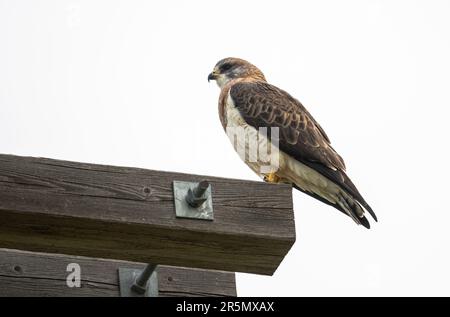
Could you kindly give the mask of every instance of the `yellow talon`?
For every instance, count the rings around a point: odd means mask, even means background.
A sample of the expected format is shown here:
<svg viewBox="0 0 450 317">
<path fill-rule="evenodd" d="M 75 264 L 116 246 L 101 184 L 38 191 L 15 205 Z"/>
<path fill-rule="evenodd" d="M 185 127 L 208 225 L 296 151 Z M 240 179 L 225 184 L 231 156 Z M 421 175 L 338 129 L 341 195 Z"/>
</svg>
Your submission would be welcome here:
<svg viewBox="0 0 450 317">
<path fill-rule="evenodd" d="M 281 179 L 274 173 L 269 173 L 264 176 L 264 181 L 268 182 L 269 183 L 276 183 L 280 182 Z"/>
</svg>

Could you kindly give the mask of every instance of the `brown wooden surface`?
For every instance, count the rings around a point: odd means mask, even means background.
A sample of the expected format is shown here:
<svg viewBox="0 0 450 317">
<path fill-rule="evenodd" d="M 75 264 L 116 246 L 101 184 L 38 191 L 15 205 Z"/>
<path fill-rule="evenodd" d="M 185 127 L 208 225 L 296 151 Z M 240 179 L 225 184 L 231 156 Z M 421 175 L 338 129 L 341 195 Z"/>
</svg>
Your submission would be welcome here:
<svg viewBox="0 0 450 317">
<path fill-rule="evenodd" d="M 113 260 L 107 260 L 70 256 L 29 252 L 16 250 L 0 249 L 0 296 L 119 296 L 119 289 L 117 268 L 121 267 L 130 268 L 143 268 L 145 264 Z M 228 272 L 193 269 L 165 266 L 158 266 L 158 272 L 159 292 L 161 296 L 236 296 L 235 274 Z M 81 287 L 67 287 L 66 280 L 69 274 L 66 270 L 69 263 L 78 263 L 81 268 Z"/>
<path fill-rule="evenodd" d="M 0 155 L 0 247 L 40 252 L 57 253 L 179 266 L 265 274 L 272 274 L 276 269 L 295 241 L 295 230 L 291 188 L 287 185 L 274 185 L 266 183 L 129 168 L 70 162 L 50 159 Z M 208 179 L 212 186 L 214 221 L 207 221 L 175 218 L 172 180 L 197 181 Z"/>
</svg>

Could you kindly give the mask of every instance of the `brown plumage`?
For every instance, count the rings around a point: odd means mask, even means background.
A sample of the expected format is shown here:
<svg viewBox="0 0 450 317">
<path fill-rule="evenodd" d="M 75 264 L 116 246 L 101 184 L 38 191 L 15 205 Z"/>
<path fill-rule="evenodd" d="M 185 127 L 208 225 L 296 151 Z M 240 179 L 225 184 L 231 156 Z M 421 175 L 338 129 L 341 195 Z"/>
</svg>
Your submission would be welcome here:
<svg viewBox="0 0 450 317">
<path fill-rule="evenodd" d="M 292 97 L 286 92 L 262 81 L 254 81 L 250 82 L 240 82 L 233 85 L 230 89 L 230 94 L 236 106 L 240 111 L 246 122 L 255 127 L 263 126 L 278 127 L 280 130 L 280 149 L 297 158 L 301 157 L 309 160 L 318 162 L 334 170 L 339 169 L 345 172 L 345 165 L 343 160 L 331 146 L 328 137 L 320 126 L 303 106 L 300 102 Z"/>
<path fill-rule="evenodd" d="M 264 75 L 258 68 L 244 60 L 235 58 L 227 58 L 218 62 L 208 79 L 216 80 L 221 89 L 219 100 L 219 115 L 224 129 L 230 126 L 239 125 L 249 128 L 274 127 L 279 128 L 279 150 L 283 154 L 281 168 L 269 177 L 282 182 L 290 183 L 296 188 L 336 208 L 349 216 L 359 224 L 369 228 L 369 223 L 364 216 L 364 209 L 368 211 L 376 221 L 376 216 L 345 172 L 346 168 L 344 161 L 331 145 L 330 140 L 323 129 L 302 104 L 288 93 L 268 83 Z M 268 175 L 259 174 L 252 165 L 254 171 L 266 179 Z M 237 115 L 230 115 L 236 111 Z"/>
</svg>

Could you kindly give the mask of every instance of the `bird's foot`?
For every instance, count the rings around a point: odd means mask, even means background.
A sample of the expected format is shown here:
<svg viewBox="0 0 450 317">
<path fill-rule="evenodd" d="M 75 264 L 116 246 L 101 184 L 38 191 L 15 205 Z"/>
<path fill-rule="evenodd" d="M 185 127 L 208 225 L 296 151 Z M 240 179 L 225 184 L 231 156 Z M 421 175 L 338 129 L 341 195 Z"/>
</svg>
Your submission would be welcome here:
<svg viewBox="0 0 450 317">
<path fill-rule="evenodd" d="M 279 183 L 281 179 L 282 178 L 278 177 L 275 173 L 269 173 L 264 176 L 264 181 L 270 183 Z"/>
</svg>

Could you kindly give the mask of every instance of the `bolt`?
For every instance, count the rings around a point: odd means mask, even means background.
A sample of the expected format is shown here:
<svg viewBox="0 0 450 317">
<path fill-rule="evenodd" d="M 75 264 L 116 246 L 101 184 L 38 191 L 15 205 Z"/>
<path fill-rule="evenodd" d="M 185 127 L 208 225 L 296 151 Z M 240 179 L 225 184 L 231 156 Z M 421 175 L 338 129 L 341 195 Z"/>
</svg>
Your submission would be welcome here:
<svg viewBox="0 0 450 317">
<path fill-rule="evenodd" d="M 209 182 L 205 180 L 202 180 L 194 190 L 194 196 L 197 198 L 201 198 L 208 188 L 209 186 Z"/>
<path fill-rule="evenodd" d="M 148 281 L 155 270 L 157 266 L 157 265 L 152 264 L 148 264 L 142 272 L 136 278 L 131 288 L 133 291 L 139 294 L 143 294 L 146 292 L 147 288 Z"/>
<path fill-rule="evenodd" d="M 203 180 L 193 189 L 189 189 L 186 197 L 186 201 L 187 201 L 189 205 L 195 208 L 199 208 L 207 199 L 205 196 L 205 193 L 210 185 L 209 186 L 209 181 Z"/>
</svg>

